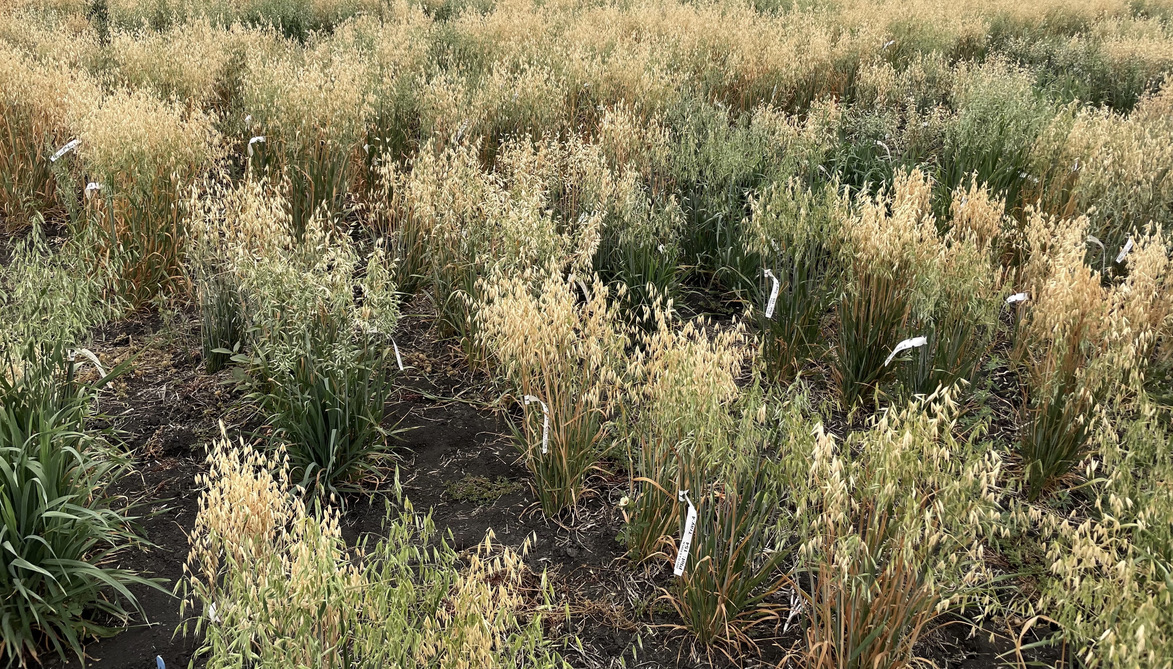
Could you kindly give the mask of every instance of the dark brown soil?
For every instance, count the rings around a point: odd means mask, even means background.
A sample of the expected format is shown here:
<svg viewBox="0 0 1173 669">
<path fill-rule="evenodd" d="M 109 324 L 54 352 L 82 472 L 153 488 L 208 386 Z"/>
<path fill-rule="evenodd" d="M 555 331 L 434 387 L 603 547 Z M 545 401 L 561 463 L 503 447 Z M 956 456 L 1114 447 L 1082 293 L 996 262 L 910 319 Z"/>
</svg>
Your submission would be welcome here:
<svg viewBox="0 0 1173 669">
<path fill-rule="evenodd" d="M 460 367 L 460 358 L 448 345 L 434 340 L 423 316 L 409 320 L 398 342 L 408 369 L 388 404 L 387 426 L 399 429 L 397 470 L 405 493 L 417 511 L 432 510 L 437 526 L 451 535 L 451 544 L 460 551 L 474 547 L 491 530 L 499 542 L 516 548 L 529 541 L 528 563 L 535 573 L 547 571 L 559 607 L 570 610 L 569 620 L 551 620 L 550 635 L 569 639 L 563 653 L 574 667 L 697 667 L 711 664 L 703 651 L 692 647 L 658 598 L 668 578 L 628 564 L 616 538 L 621 527 L 616 505 L 626 485 L 622 476 L 596 479 L 575 518 L 548 521 L 536 506 L 526 473 L 508 439 L 502 411 L 492 406 L 495 399 L 486 393 L 484 380 Z M 175 588 L 187 553 L 187 535 L 198 509 L 194 478 L 203 469 L 204 447 L 219 434 L 221 420 L 231 435 L 248 434 L 259 422 L 234 389 L 228 372 L 207 376 L 199 360 L 198 327 L 192 314 L 179 314 L 166 323 L 157 316 L 139 316 L 97 332 L 93 347 L 107 363 L 135 355 L 135 370 L 102 396 L 100 408 L 134 454 L 137 472 L 120 484 L 128 498 L 142 500 L 142 533 L 153 546 L 126 552 L 120 565 L 164 580 L 167 591 Z M 119 635 L 89 644 L 87 666 L 105 669 L 145 669 L 161 656 L 169 667 L 203 666 L 195 654 L 199 640 L 176 631 L 182 623 L 177 597 L 148 588 L 135 589 L 145 613 Z M 968 626 L 955 625 L 933 633 L 924 650 L 939 666 L 972 669 L 999 666 L 997 655 L 1013 648 L 1006 640 L 991 644 L 986 633 L 969 637 Z M 388 479 L 370 496 L 347 500 L 343 531 L 349 542 L 378 535 L 393 482 Z M 451 495 L 452 486 L 471 477 L 521 485 L 503 485 L 504 494 L 491 501 L 463 501 Z M 783 666 L 787 649 L 800 642 L 793 629 L 787 637 L 761 645 L 762 654 L 738 657 L 741 666 Z M 710 653 L 714 666 L 729 666 L 719 651 Z M 76 667 L 77 662 L 49 666 Z"/>
</svg>

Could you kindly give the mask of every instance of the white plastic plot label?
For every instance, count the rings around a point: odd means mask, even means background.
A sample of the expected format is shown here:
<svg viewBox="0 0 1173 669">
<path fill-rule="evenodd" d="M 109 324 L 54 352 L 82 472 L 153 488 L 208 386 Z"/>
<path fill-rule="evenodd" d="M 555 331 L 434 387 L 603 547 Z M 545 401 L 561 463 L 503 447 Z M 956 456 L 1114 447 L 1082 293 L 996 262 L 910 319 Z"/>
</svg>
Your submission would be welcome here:
<svg viewBox="0 0 1173 669">
<path fill-rule="evenodd" d="M 405 369 L 399 350 L 395 341 L 392 338 L 392 343 L 399 371 L 404 371 Z"/>
<path fill-rule="evenodd" d="M 247 148 L 250 158 L 254 152 L 254 144 L 261 143 L 265 143 L 267 139 L 263 136 L 254 136 L 249 140 Z"/>
<path fill-rule="evenodd" d="M 884 364 L 885 367 L 889 365 L 896 355 L 904 351 L 923 346 L 927 343 L 927 338 L 923 336 L 916 337 L 904 340 L 898 343 L 892 352 L 888 357 Z"/>
<path fill-rule="evenodd" d="M 49 158 L 51 162 L 55 162 L 65 155 L 67 153 L 75 149 L 80 143 L 80 139 L 74 139 L 63 146 Z"/>
<path fill-rule="evenodd" d="M 568 280 L 577 284 L 582 293 L 585 302 L 590 303 L 591 301 L 591 295 L 587 286 L 583 280 L 573 273 L 569 275 Z"/>
<path fill-rule="evenodd" d="M 1020 292 L 1007 297 L 1006 302 L 1009 305 L 1011 305 L 1029 300 L 1029 294 L 1025 292 Z"/>
<path fill-rule="evenodd" d="M 525 406 L 535 402 L 541 406 L 543 413 L 543 429 L 541 453 L 544 455 L 548 453 L 548 442 L 549 414 L 547 404 L 536 396 L 526 394 L 523 398 Z"/>
<path fill-rule="evenodd" d="M 1116 263 L 1121 263 L 1131 251 L 1134 245 L 1134 239 L 1130 236 L 1124 246 L 1119 253 L 1115 260 Z"/>
<path fill-rule="evenodd" d="M 687 490 L 680 490 L 678 494 L 678 501 L 687 502 L 688 508 L 686 515 L 685 525 L 681 539 L 677 558 L 674 567 L 674 576 L 678 577 L 682 575 L 686 566 L 697 522 L 697 510 L 690 498 Z"/>
<path fill-rule="evenodd" d="M 83 356 L 92 364 L 102 377 L 109 375 L 96 355 L 88 349 L 84 348 L 79 349 L 73 349 L 68 352 L 68 360 L 72 363 L 76 361 L 77 355 Z"/>
<path fill-rule="evenodd" d="M 763 269 L 763 275 L 772 280 L 772 286 L 765 312 L 765 316 L 767 319 L 771 318 L 775 309 L 780 286 L 780 282 L 770 269 Z"/>
<path fill-rule="evenodd" d="M 1095 236 L 1089 234 L 1086 241 L 1097 246 L 1101 249 L 1101 258 L 1102 272 L 1106 263 L 1106 250 L 1102 242 Z"/>
<path fill-rule="evenodd" d="M 102 189 L 102 185 L 97 182 L 91 182 L 87 184 L 84 190 L 84 194 L 87 198 L 94 192 Z"/>
<path fill-rule="evenodd" d="M 789 613 L 784 625 L 783 635 L 788 631 L 792 623 L 800 614 L 803 608 L 803 600 L 794 587 L 790 588 L 789 605 Z"/>
</svg>

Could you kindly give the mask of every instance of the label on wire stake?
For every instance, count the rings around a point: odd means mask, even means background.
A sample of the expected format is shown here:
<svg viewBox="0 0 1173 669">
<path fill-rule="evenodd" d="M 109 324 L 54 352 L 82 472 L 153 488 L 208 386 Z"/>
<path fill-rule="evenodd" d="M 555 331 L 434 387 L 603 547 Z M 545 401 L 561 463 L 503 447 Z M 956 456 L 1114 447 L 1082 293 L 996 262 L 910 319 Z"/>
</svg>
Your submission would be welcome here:
<svg viewBox="0 0 1173 669">
<path fill-rule="evenodd" d="M 84 194 L 88 197 L 93 191 L 97 191 L 102 189 L 102 184 L 95 182 L 91 182 L 87 184 L 84 190 Z"/>
<path fill-rule="evenodd" d="M 404 371 L 405 369 L 399 350 L 395 341 L 392 338 L 393 347 L 399 371 Z"/>
<path fill-rule="evenodd" d="M 927 343 L 927 338 L 923 336 L 919 336 L 913 338 L 904 340 L 898 343 L 887 359 L 884 364 L 885 367 L 889 365 L 896 355 L 906 350 L 922 346 Z"/>
<path fill-rule="evenodd" d="M 697 511 L 688 494 L 689 490 L 680 490 L 678 494 L 678 501 L 687 502 L 688 506 L 685 523 L 677 558 L 674 567 L 674 576 L 678 577 L 683 574 L 688 559 L 697 519 Z"/>
<path fill-rule="evenodd" d="M 769 269 L 764 269 L 763 272 L 766 277 L 770 278 L 772 282 L 772 286 L 765 312 L 765 316 L 768 320 L 771 318 L 775 308 L 780 285 L 779 281 Z"/>
<path fill-rule="evenodd" d="M 75 149 L 80 143 L 80 139 L 74 139 L 63 146 L 49 158 L 51 162 L 55 162 L 70 151 Z"/>
<path fill-rule="evenodd" d="M 576 276 L 575 274 L 569 274 L 568 280 L 577 284 L 581 291 L 585 302 L 590 303 L 591 301 L 591 295 L 584 281 Z"/>
<path fill-rule="evenodd" d="M 548 407 L 544 401 L 537 397 L 532 395 L 525 395 L 523 398 L 525 406 L 535 402 L 539 403 L 543 411 L 543 429 L 541 453 L 544 455 L 548 453 L 548 439 L 549 417 Z"/>
<path fill-rule="evenodd" d="M 1102 242 L 1095 236 L 1089 234 L 1085 243 L 1090 243 L 1098 246 L 1101 250 L 1101 271 L 1105 270 L 1106 262 L 1106 250 Z"/>
<path fill-rule="evenodd" d="M 257 143 L 265 143 L 266 141 L 265 136 L 254 136 L 249 140 L 247 150 L 248 148 L 248 155 L 251 157 L 253 154 L 253 145 Z"/>
<path fill-rule="evenodd" d="M 1134 242 L 1133 238 L 1130 236 L 1122 249 L 1116 258 L 1115 263 L 1121 263 L 1133 248 Z"/>
<path fill-rule="evenodd" d="M 1028 301 L 1029 297 L 1028 293 L 1024 292 L 1020 292 L 1010 296 L 1006 300 L 1006 304 L 1014 304 L 1019 302 L 1023 302 Z"/>
<path fill-rule="evenodd" d="M 785 634 L 793 621 L 801 612 L 803 608 L 803 601 L 793 586 L 790 590 L 790 611 L 788 615 L 784 626 L 783 633 Z"/>
</svg>

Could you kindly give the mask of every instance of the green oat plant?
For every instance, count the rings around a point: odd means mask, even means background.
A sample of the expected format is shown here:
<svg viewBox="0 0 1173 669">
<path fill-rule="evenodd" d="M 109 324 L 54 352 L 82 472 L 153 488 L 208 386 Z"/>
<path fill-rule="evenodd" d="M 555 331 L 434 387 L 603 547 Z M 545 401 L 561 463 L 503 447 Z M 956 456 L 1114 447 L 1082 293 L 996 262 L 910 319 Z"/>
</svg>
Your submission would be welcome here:
<svg viewBox="0 0 1173 669">
<path fill-rule="evenodd" d="M 69 653 L 84 661 L 84 645 L 91 637 L 112 635 L 125 625 L 132 610 L 142 611 L 128 586 L 143 585 L 158 588 L 158 584 L 129 571 L 110 566 L 117 556 L 138 540 L 126 505 L 109 491 L 126 469 L 117 452 L 99 436 L 85 430 L 97 392 L 128 369 L 127 361 L 107 372 L 99 370 L 96 380 L 89 380 L 78 372 L 87 359 L 75 357 L 59 345 L 29 345 L 20 357 L 9 355 L 0 378 L 0 639 L 0 659 L 17 666 L 40 665 L 51 653 L 64 660 Z"/>
<path fill-rule="evenodd" d="M 942 387 L 951 387 L 960 381 L 973 384 L 981 371 L 981 362 L 993 347 L 999 311 L 1006 304 L 999 289 L 998 271 L 988 252 L 966 243 L 959 242 L 944 248 L 940 269 L 939 290 L 935 296 L 930 315 L 919 320 L 911 329 L 927 339 L 926 344 L 911 351 L 911 361 L 902 363 L 897 371 L 906 395 L 927 395 Z"/>
<path fill-rule="evenodd" d="M 898 668 L 913 666 L 913 648 L 939 614 L 937 610 L 939 599 L 926 584 L 927 573 L 924 568 L 905 558 L 902 540 L 889 536 L 887 517 L 880 513 L 864 529 L 859 541 L 851 544 L 850 552 L 842 555 L 828 552 L 813 574 L 812 591 L 807 597 L 811 606 L 807 628 L 806 666 L 819 669 L 868 669 L 879 666 Z"/>
<path fill-rule="evenodd" d="M 649 240 L 624 239 L 619 235 L 610 233 L 614 228 L 605 227 L 602 241 L 595 258 L 595 267 L 601 278 L 612 285 L 625 287 L 627 312 L 636 323 L 648 323 L 647 319 L 640 319 L 639 315 L 658 301 L 678 301 L 681 294 L 678 251 L 670 240 L 668 244 Z"/>
<path fill-rule="evenodd" d="M 775 381 L 787 381 L 795 378 L 805 361 L 819 356 L 821 345 L 820 334 L 822 319 L 828 309 L 831 295 L 828 273 L 831 257 L 825 248 L 809 248 L 781 254 L 778 258 L 773 273 L 780 283 L 773 312 L 767 317 L 766 312 L 772 288 L 772 280 L 763 274 L 766 284 L 761 288 L 764 301 L 754 312 L 759 330 L 762 334 L 762 355 L 768 376 Z"/>
<path fill-rule="evenodd" d="M 141 305 L 161 292 L 175 287 L 181 278 L 185 238 L 184 221 L 177 183 L 155 184 L 156 190 L 150 193 L 120 193 L 107 186 L 86 198 L 83 228 L 74 230 L 105 266 L 111 290 L 133 306 Z"/>
<path fill-rule="evenodd" d="M 624 503 L 622 511 L 625 523 L 621 538 L 628 551 L 628 558 L 639 563 L 659 557 L 667 558 L 672 550 L 671 532 L 678 530 L 683 506 L 676 491 L 698 489 L 702 479 L 699 469 L 699 458 L 695 457 L 696 437 L 690 437 L 670 446 L 652 434 L 643 433 L 634 444 L 632 472 L 638 474 L 633 476 L 631 482 L 632 493 Z"/>
<path fill-rule="evenodd" d="M 845 407 L 854 407 L 863 399 L 869 389 L 873 389 L 891 373 L 891 367 L 884 365 L 891 347 L 904 338 L 909 307 L 903 284 L 879 273 L 867 276 L 844 291 L 839 300 L 837 312 L 840 327 L 833 373 Z"/>
<path fill-rule="evenodd" d="M 796 508 L 793 516 L 805 541 L 791 586 L 803 596 L 806 645 L 802 652 L 803 665 L 823 669 L 862 669 L 918 666 L 915 651 L 919 639 L 944 614 L 961 612 L 967 607 L 998 607 L 994 590 L 1002 578 L 988 568 L 981 539 L 1005 519 L 996 492 L 1002 469 L 1001 455 L 990 450 L 982 428 L 958 435 L 957 386 L 912 401 L 901 411 L 890 409 L 875 419 L 870 430 L 853 432 L 840 444 L 818 425 L 813 435 L 791 429 L 791 438 L 804 445 L 781 463 L 795 481 L 788 490 Z"/>
<path fill-rule="evenodd" d="M 740 329 L 719 331 L 703 318 L 679 324 L 665 305 L 658 305 L 652 313 L 656 328 L 646 328 L 637 335 L 638 348 L 633 353 L 627 371 L 616 433 L 621 446 L 626 449 L 630 476 L 628 499 L 623 508 L 625 524 L 621 535 L 630 559 L 639 563 L 672 554 L 671 535 L 676 532 L 683 504 L 676 494 L 681 490 L 703 491 L 709 473 L 720 469 L 734 453 L 729 436 L 737 430 L 736 416 L 747 411 L 741 404 L 737 382 L 745 352 L 742 345 L 744 334 Z"/>
<path fill-rule="evenodd" d="M 894 369 L 887 361 L 897 343 L 916 334 L 910 332 L 915 307 L 921 302 L 931 275 L 929 271 L 941 253 L 935 225 L 929 209 L 932 181 L 919 169 L 899 174 L 891 188 L 882 190 L 874 199 L 865 192 L 858 196 L 854 205 L 855 213 L 841 223 L 844 239 L 842 251 L 845 274 L 844 286 L 837 300 L 838 337 L 832 374 L 837 383 L 844 406 L 850 410 L 869 392 L 879 392 L 881 383 L 892 376 Z"/>
<path fill-rule="evenodd" d="M 1039 178 L 1030 175 L 1032 146 L 1056 113 L 1051 103 L 1033 86 L 1029 72 L 1011 65 L 1001 58 L 996 58 L 961 75 L 955 84 L 954 101 L 956 115 L 947 130 L 941 160 L 939 193 L 948 194 L 971 178 L 989 187 L 990 191 L 1002 197 L 1010 210 L 1021 209 L 1024 195 L 1032 191 Z"/>
<path fill-rule="evenodd" d="M 795 378 L 802 364 L 822 354 L 821 331 L 823 319 L 832 306 L 839 278 L 834 254 L 829 244 L 834 220 L 834 189 L 829 187 L 821 196 L 801 189 L 792 181 L 770 188 L 760 199 L 753 202 L 753 215 L 749 225 L 756 239 L 753 243 L 762 259 L 758 294 L 755 298 L 753 315 L 761 338 L 761 351 L 767 375 L 773 381 L 788 381 Z"/>
<path fill-rule="evenodd" d="M 1026 495 L 1031 501 L 1037 500 L 1073 469 L 1084 457 L 1090 448 L 1095 413 L 1103 397 L 1102 387 L 1088 386 L 1079 370 L 1068 368 L 1061 371 L 1048 387 L 1037 390 L 1032 398 L 1024 401 L 1020 410 L 1020 417 L 1024 424 L 1016 447 L 1025 468 L 1024 477 Z"/>
<path fill-rule="evenodd" d="M 287 449 L 293 473 L 300 478 L 299 485 L 311 492 L 345 492 L 357 489 L 363 479 L 379 475 L 379 461 L 387 454 L 387 440 L 393 433 L 382 427 L 384 403 L 390 388 L 392 362 L 387 349 L 372 336 L 362 335 L 357 343 L 344 339 L 327 324 L 307 324 L 303 339 L 288 360 L 278 359 L 260 346 L 249 356 L 236 355 L 234 359 L 247 365 L 255 388 L 251 395 L 265 415 L 275 441 Z"/>
<path fill-rule="evenodd" d="M 574 508 L 584 491 L 585 478 L 593 471 L 600 470 L 599 462 L 606 455 L 607 447 L 604 416 L 589 400 L 559 392 L 546 395 L 552 398 L 544 407 L 540 401 L 523 402 L 524 417 L 520 422 L 510 424 L 513 441 L 523 453 L 535 480 L 535 489 L 544 513 L 548 516 L 554 516 L 565 510 Z M 549 385 L 547 392 L 553 391 L 555 387 Z M 548 424 L 546 414 L 547 408 L 549 412 Z"/>
<path fill-rule="evenodd" d="M 667 169 L 680 191 L 680 204 L 684 217 L 679 244 L 682 258 L 689 267 L 692 280 L 716 285 L 741 297 L 756 289 L 761 258 L 746 248 L 743 220 L 749 214 L 752 193 L 791 168 L 781 158 L 785 148 L 777 139 L 750 122 L 747 117 L 737 117 L 727 105 L 700 102 L 693 98 L 686 98 L 671 110 L 668 120 L 674 132 L 671 157 Z"/>
<path fill-rule="evenodd" d="M 7 266 L 0 269 L 0 294 L 0 324 L 0 357 L 9 353 L 19 356 L 29 341 L 50 341 L 75 342 L 93 327 L 120 313 L 124 305 L 118 300 L 103 296 L 99 279 L 90 275 L 87 270 L 91 267 L 87 251 L 71 243 L 55 250 L 44 233 L 39 221 L 34 221 L 31 231 L 12 248 Z"/>
<path fill-rule="evenodd" d="M 784 587 L 785 580 L 780 567 L 789 554 L 785 550 L 775 550 L 772 529 L 773 512 L 777 503 L 772 480 L 773 472 L 766 461 L 759 459 L 731 476 L 723 486 L 702 497 L 697 507 L 698 517 L 688 560 L 683 573 L 664 596 L 683 620 L 683 625 L 703 644 L 726 644 L 722 649 L 733 662 L 734 653 L 745 647 L 756 645 L 751 635 L 756 629 L 779 623 L 784 606 L 770 598 Z M 685 528 L 682 515 L 679 529 Z"/>
<path fill-rule="evenodd" d="M 216 373 L 230 363 L 232 355 L 238 351 L 245 335 L 245 323 L 237 283 L 229 273 L 222 273 L 197 283 L 197 289 L 200 313 L 202 357 L 205 371 L 210 374 Z"/>
</svg>

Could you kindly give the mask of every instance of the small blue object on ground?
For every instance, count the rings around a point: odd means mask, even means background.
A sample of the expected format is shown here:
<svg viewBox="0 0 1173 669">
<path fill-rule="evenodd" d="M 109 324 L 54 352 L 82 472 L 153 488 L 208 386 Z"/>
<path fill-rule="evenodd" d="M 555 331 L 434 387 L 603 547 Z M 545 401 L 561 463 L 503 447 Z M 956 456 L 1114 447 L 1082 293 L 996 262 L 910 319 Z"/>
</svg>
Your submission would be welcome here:
<svg viewBox="0 0 1173 669">
<path fill-rule="evenodd" d="M 157 656 L 156 661 L 157 669 L 166 669 L 165 663 L 161 656 Z"/>
</svg>

